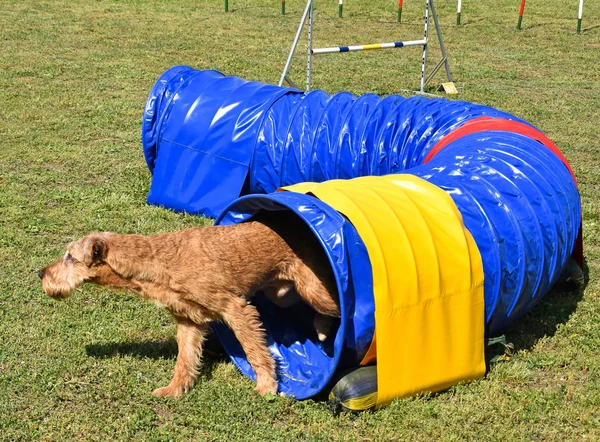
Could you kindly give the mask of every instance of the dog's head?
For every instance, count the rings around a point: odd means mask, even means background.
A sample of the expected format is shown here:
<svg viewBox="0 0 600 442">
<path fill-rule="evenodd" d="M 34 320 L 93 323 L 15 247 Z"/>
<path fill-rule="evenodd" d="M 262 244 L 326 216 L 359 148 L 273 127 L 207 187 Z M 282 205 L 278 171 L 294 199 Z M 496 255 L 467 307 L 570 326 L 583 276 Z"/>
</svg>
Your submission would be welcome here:
<svg viewBox="0 0 600 442">
<path fill-rule="evenodd" d="M 96 277 L 102 266 L 106 258 L 108 251 L 108 242 L 106 234 L 91 234 L 79 240 L 69 244 L 65 254 L 55 262 L 39 271 L 37 275 L 41 278 L 43 291 L 53 298 L 58 299 L 66 298 L 72 291 L 83 283 Z"/>
</svg>

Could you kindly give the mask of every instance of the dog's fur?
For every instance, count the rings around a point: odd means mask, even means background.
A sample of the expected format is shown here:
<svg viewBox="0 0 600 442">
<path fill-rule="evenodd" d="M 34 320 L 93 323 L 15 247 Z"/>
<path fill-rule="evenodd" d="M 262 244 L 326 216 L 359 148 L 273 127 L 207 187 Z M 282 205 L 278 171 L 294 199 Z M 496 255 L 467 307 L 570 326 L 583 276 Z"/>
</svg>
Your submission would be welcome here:
<svg viewBox="0 0 600 442">
<path fill-rule="evenodd" d="M 58 299 L 67 297 L 73 289 L 86 282 L 134 292 L 167 308 L 176 319 L 178 352 L 174 375 L 169 385 L 154 391 L 156 396 L 178 396 L 188 391 L 195 382 L 204 340 L 210 321 L 222 321 L 232 329 L 256 375 L 256 391 L 262 395 L 276 392 L 277 385 L 274 360 L 268 349 L 257 309 L 249 301 L 257 291 L 263 290 L 268 298 L 282 307 L 292 305 L 301 298 L 317 311 L 314 323 L 320 339 L 324 339 L 333 317 L 339 317 L 339 307 L 331 268 L 321 247 L 303 222 L 295 217 L 282 215 L 275 220 L 267 218 L 235 225 L 198 228 L 151 236 L 93 233 L 69 245 L 64 256 L 39 272 L 43 289 L 49 296 Z"/>
</svg>

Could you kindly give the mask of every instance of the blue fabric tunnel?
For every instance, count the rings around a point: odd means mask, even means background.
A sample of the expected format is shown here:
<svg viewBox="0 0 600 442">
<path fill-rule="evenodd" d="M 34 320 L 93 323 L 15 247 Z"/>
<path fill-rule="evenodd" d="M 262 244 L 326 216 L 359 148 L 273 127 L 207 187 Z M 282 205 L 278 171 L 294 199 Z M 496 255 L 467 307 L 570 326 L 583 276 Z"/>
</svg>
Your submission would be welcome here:
<svg viewBox="0 0 600 442">
<path fill-rule="evenodd" d="M 308 181 L 319 182 L 370 175 L 412 174 L 439 187 L 451 196 L 482 257 L 484 276 L 485 320 L 489 335 L 499 334 L 534 307 L 551 288 L 569 262 L 580 232 L 581 206 L 576 183 L 566 161 L 543 140 L 543 134 L 523 120 L 489 107 L 460 101 L 393 96 L 382 98 L 369 94 L 357 98 L 346 91 L 332 96 L 320 90 L 307 93 L 225 76 L 215 71 L 200 71 L 178 65 L 164 73 L 152 89 L 144 113 L 142 132 L 144 154 L 153 176 L 148 201 L 163 207 L 217 218 L 216 224 L 224 225 L 245 222 L 261 211 L 292 211 L 309 226 L 328 257 L 337 282 L 342 317 L 335 337 L 321 344 L 311 331 L 300 328 L 288 314 L 258 295 L 255 301 L 267 330 L 268 343 L 279 367 L 280 391 L 300 399 L 310 397 L 322 390 L 340 366 L 355 366 L 366 352 L 374 333 L 374 308 L 371 266 L 366 247 L 352 224 L 328 205 L 312 196 L 290 192 L 272 193 L 280 187 Z M 222 325 L 216 330 L 228 354 L 242 372 L 254 379 L 254 374 L 232 332 Z M 495 128 L 458 132 L 476 121 L 495 122 Z"/>
<path fill-rule="evenodd" d="M 468 120 L 483 116 L 519 120 L 512 116 L 489 107 L 465 102 L 417 97 L 408 99 L 395 95 L 384 98 L 369 94 L 357 98 L 346 91 L 332 96 L 318 90 L 305 94 L 295 89 L 278 87 L 227 76 L 213 70 L 199 71 L 183 66 L 176 66 L 165 72 L 151 90 L 145 108 L 142 124 L 142 144 L 148 166 L 153 175 L 147 202 L 175 210 L 215 217 L 235 198 L 250 193 L 270 193 L 282 186 L 308 181 L 320 182 L 331 179 L 397 173 L 420 164 L 437 141 Z"/>
</svg>

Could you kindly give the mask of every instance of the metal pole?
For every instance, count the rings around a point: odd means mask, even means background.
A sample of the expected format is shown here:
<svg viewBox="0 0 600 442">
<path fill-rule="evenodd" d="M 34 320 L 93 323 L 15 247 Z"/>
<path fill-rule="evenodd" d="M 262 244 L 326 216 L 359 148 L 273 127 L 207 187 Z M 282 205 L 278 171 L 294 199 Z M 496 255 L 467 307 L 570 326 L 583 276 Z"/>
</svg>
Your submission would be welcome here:
<svg viewBox="0 0 600 442">
<path fill-rule="evenodd" d="M 283 15 L 285 15 L 285 0 L 282 0 L 281 9 L 282 16 Z"/>
<path fill-rule="evenodd" d="M 302 30 L 307 18 L 308 14 L 312 7 L 312 0 L 307 0 L 307 4 L 304 11 L 302 18 L 295 37 L 287 59 L 286 64 L 282 73 L 278 86 L 282 86 L 290 67 Z"/>
<path fill-rule="evenodd" d="M 224 5 L 225 12 L 228 12 L 229 10 L 229 5 L 228 0 L 225 0 Z"/>
<path fill-rule="evenodd" d="M 448 81 L 453 82 L 447 57 L 439 24 L 437 14 L 434 3 L 434 0 L 430 0 L 431 4 L 431 10 L 433 17 L 437 35 L 445 66 Z"/>
<path fill-rule="evenodd" d="M 311 3 L 308 20 L 308 39 L 307 62 L 307 69 L 306 88 L 306 92 L 310 91 L 311 82 L 312 60 L 312 38 L 313 16 L 313 4 L 311 0 Z"/>
<path fill-rule="evenodd" d="M 428 39 L 428 34 L 429 12 L 430 0 L 426 0 L 425 20 L 424 31 L 424 39 L 425 43 L 423 46 L 422 64 L 421 75 L 421 79 L 420 92 L 424 94 L 425 81 L 426 59 Z"/>
<path fill-rule="evenodd" d="M 461 22 L 461 11 L 462 1 L 460 0 L 458 0 L 457 11 L 457 18 L 456 22 L 457 26 L 460 26 Z"/>
<path fill-rule="evenodd" d="M 343 16 L 343 0 L 339 0 L 338 14 L 339 18 L 342 18 Z"/>
</svg>

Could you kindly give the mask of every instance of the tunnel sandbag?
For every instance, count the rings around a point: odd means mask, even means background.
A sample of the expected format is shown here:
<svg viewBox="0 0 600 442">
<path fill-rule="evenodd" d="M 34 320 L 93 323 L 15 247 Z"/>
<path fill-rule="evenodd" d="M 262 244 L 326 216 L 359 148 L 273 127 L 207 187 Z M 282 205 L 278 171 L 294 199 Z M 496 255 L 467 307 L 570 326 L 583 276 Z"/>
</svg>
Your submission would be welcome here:
<svg viewBox="0 0 600 442">
<path fill-rule="evenodd" d="M 371 344 L 374 332 L 374 303 L 370 263 L 365 245 L 351 223 L 328 205 L 311 196 L 288 192 L 266 195 L 254 195 L 241 198 L 230 205 L 216 221 L 216 225 L 228 225 L 248 221 L 264 214 L 285 211 L 295 214 L 310 228 L 328 257 L 337 284 L 341 314 L 340 323 L 335 333 L 324 342 L 318 340 L 311 320 L 313 312 L 307 307 L 278 308 L 259 292 L 252 301 L 259 311 L 267 336 L 267 342 L 276 362 L 280 392 L 301 399 L 309 398 L 320 392 L 328 383 L 338 368 L 358 366 Z M 241 372 L 255 381 L 255 375 L 239 343 L 229 328 L 217 323 L 214 328 L 225 350 Z"/>
<path fill-rule="evenodd" d="M 302 183 L 284 189 L 313 195 L 343 214 L 356 228 L 368 251 L 372 269 L 375 306 L 375 338 L 364 363 L 377 363 L 378 394 L 377 407 L 383 406 L 396 398 L 409 397 L 420 393 L 441 391 L 459 382 L 477 379 L 485 374 L 484 345 L 484 276 L 481 258 L 470 232 L 465 228 L 461 215 L 452 199 L 445 191 L 427 181 L 409 174 L 364 177 L 347 180 L 332 180 L 321 183 Z"/>
<path fill-rule="evenodd" d="M 306 181 L 320 182 L 331 179 L 397 173 L 422 163 L 424 158 L 439 140 L 469 120 L 481 117 L 498 118 L 520 121 L 515 117 L 490 107 L 459 101 L 418 97 L 406 98 L 396 95 L 383 98 L 370 94 L 358 97 L 346 92 L 331 95 L 319 90 L 307 93 L 225 75 L 213 70 L 199 71 L 187 66 L 174 66 L 160 77 L 149 94 L 142 121 L 142 144 L 148 166 L 153 175 L 148 198 L 149 203 L 179 211 L 215 217 L 235 198 L 250 193 L 270 193 L 280 187 Z"/>
<path fill-rule="evenodd" d="M 366 366 L 341 372 L 337 378 L 331 391 L 328 398 L 329 405 L 333 412 L 346 411 L 355 412 L 373 409 L 377 406 L 378 389 L 377 376 L 377 366 Z"/>
</svg>

